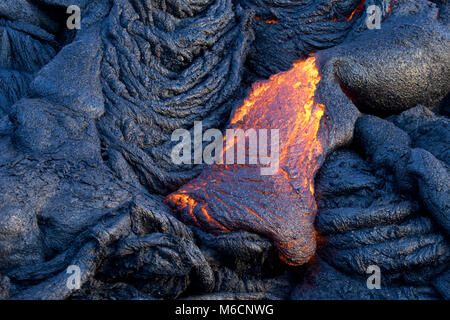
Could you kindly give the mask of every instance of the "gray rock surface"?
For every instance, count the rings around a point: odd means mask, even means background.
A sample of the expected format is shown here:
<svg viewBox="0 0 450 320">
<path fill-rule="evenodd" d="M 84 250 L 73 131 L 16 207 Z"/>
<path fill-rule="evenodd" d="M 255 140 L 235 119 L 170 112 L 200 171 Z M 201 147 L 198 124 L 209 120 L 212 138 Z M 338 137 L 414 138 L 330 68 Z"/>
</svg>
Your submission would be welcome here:
<svg viewBox="0 0 450 320">
<path fill-rule="evenodd" d="M 147 299 L 162 298 L 247 299 L 326 298 L 385 299 L 420 299 L 449 298 L 448 246 L 449 219 L 449 123 L 444 100 L 441 115 L 430 111 L 448 92 L 448 2 L 401 1 L 378 33 L 364 30 L 364 10 L 349 22 L 345 21 L 359 1 L 234 1 L 230 0 L 196 1 L 80 0 L 19 0 L 0 3 L 0 299 Z M 185 183 L 200 171 L 196 166 L 177 167 L 169 161 L 170 135 L 174 128 L 192 129 L 194 120 L 203 120 L 205 128 L 224 127 L 233 108 L 242 100 L 251 81 L 288 68 L 294 60 L 320 49 L 335 47 L 319 53 L 323 81 L 319 85 L 318 98 L 329 107 L 324 121 L 330 128 L 329 156 L 316 180 L 320 249 L 315 260 L 306 267 L 292 268 L 280 262 L 271 242 L 256 234 L 240 232 L 214 236 L 180 223 L 163 203 L 161 196 Z M 367 292 L 365 285 L 365 266 L 377 263 L 386 274 L 383 291 Z M 82 29 L 74 32 L 65 28 L 67 5 L 76 4 L 82 8 Z M 81 267 L 81 290 L 71 290 L 67 285 L 67 269 L 71 264 Z M 386 116 L 418 105 L 425 104 L 384 120 L 373 116 L 360 116 L 360 111 Z M 278 19 L 278 24 L 264 23 L 265 19 Z M 381 4 L 387 1 L 366 2 Z"/>
<path fill-rule="evenodd" d="M 421 2 L 420 5 L 410 1 L 411 8 L 399 10 L 394 7 L 390 18 L 383 22 L 380 30 L 372 30 L 358 35 L 348 44 L 337 48 L 333 55 L 337 61 L 337 74 L 344 89 L 361 111 L 368 113 L 385 116 L 403 111 L 420 104 L 436 110 L 439 102 L 450 92 L 450 58 L 448 54 L 450 50 L 450 40 L 448 32 L 448 25 L 443 24 L 435 18 L 438 13 L 438 8 L 431 3 Z M 432 87 L 429 83 L 436 83 Z M 393 34 L 392 27 L 396 30 Z"/>
</svg>

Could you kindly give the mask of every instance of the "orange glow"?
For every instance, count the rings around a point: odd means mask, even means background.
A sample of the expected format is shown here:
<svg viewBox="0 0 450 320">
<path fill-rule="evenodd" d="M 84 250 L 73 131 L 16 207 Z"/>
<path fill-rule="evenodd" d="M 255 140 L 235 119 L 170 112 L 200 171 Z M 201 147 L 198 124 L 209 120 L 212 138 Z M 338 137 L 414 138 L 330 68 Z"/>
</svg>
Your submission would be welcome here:
<svg viewBox="0 0 450 320">
<path fill-rule="evenodd" d="M 194 213 L 194 209 L 199 205 L 198 202 L 191 197 L 187 194 L 183 193 L 176 194 L 172 194 L 167 197 L 166 200 L 171 200 L 175 203 L 181 208 L 188 210 L 189 215 L 192 219 L 192 221 L 195 225 L 200 227 L 201 225 L 198 220 Z M 200 213 L 207 223 L 215 226 L 223 231 L 229 232 L 231 231 L 219 223 L 213 218 L 209 214 L 204 204 L 200 209 Z"/>
<path fill-rule="evenodd" d="M 195 222 L 195 225 L 200 226 L 200 225 L 196 217 L 193 213 L 193 211 L 197 204 L 197 202 L 188 195 L 183 193 L 178 193 L 180 194 L 173 194 L 166 198 L 171 200 L 173 201 L 181 208 L 187 208 L 190 217 L 191 216 L 192 217 L 194 222 Z"/>
<path fill-rule="evenodd" d="M 280 129 L 280 169 L 288 168 L 290 174 L 282 173 L 288 178 L 299 177 L 301 181 L 301 186 L 310 190 L 313 195 L 314 191 L 312 179 L 316 170 L 315 159 L 324 152 L 321 143 L 317 137 L 321 119 L 324 113 L 324 106 L 315 102 L 314 97 L 316 87 L 320 80 L 319 72 L 315 64 L 315 58 L 311 57 L 305 61 L 295 62 L 291 70 L 271 76 L 269 80 L 255 83 L 249 96 L 236 111 L 231 121 L 231 126 L 244 129 L 251 128 L 263 128 Z"/>
<path fill-rule="evenodd" d="M 356 7 L 347 20 L 346 20 L 347 22 L 353 19 L 354 16 L 360 13 L 363 9 L 365 5 L 365 0 L 361 0 L 359 4 Z"/>
<path fill-rule="evenodd" d="M 390 0 L 389 2 L 389 6 L 388 11 L 385 17 L 384 16 L 384 20 L 385 20 L 390 16 L 392 12 L 392 8 L 395 2 L 395 0 Z"/>
<path fill-rule="evenodd" d="M 262 20 L 260 17 L 256 16 L 255 15 L 255 19 L 259 21 L 263 21 L 265 23 L 271 24 L 278 23 L 278 20 L 272 19 Z"/>
<path fill-rule="evenodd" d="M 279 129 L 279 171 L 275 175 L 252 178 L 255 184 L 267 184 L 267 189 L 262 188 L 253 195 L 270 199 L 271 209 L 267 206 L 261 207 L 253 202 L 245 203 L 246 190 L 240 189 L 240 183 L 247 178 L 239 175 L 241 182 L 231 179 L 231 190 L 226 188 L 237 197 L 230 196 L 227 201 L 222 201 L 220 191 L 224 189 L 211 182 L 216 180 L 227 181 L 226 177 L 231 177 L 230 172 L 249 165 L 213 165 L 198 178 L 167 197 L 168 201 L 175 205 L 177 211 L 186 223 L 194 224 L 213 233 L 243 230 L 256 231 L 272 238 L 288 229 L 280 224 L 271 224 L 270 214 L 275 213 L 284 217 L 279 219 L 289 221 L 294 225 L 304 225 L 302 233 L 296 234 L 294 241 L 276 241 L 280 254 L 280 258 L 288 264 L 297 265 L 307 262 L 314 253 L 316 243 L 312 225 L 317 210 L 314 194 L 314 177 L 322 162 L 324 151 L 325 132 L 320 131 L 325 108 L 323 104 L 316 102 L 315 95 L 317 86 L 321 78 L 316 63 L 315 56 L 303 61 L 295 62 L 290 70 L 273 75 L 267 80 L 254 83 L 248 96 L 235 111 L 230 121 L 229 128 L 238 129 Z M 231 223 L 221 219 L 221 215 L 211 210 L 211 203 L 215 208 L 218 202 L 227 215 L 234 214 L 235 208 L 239 208 L 237 223 Z M 242 221 L 243 217 L 249 217 L 251 224 Z M 302 259 L 295 256 L 301 251 Z M 234 200 L 243 202 L 237 205 Z M 226 146 L 222 149 L 226 155 Z"/>
</svg>

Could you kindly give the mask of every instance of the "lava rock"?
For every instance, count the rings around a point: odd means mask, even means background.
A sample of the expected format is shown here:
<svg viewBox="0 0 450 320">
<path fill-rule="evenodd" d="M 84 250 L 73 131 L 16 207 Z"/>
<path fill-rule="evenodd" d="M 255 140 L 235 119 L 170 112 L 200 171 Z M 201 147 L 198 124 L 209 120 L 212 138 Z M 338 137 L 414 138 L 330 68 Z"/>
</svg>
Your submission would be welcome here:
<svg viewBox="0 0 450 320">
<path fill-rule="evenodd" d="M 448 167 L 429 152 L 419 148 L 410 148 L 411 141 L 408 135 L 390 122 L 373 116 L 364 116 L 358 119 L 355 130 L 355 134 L 364 150 L 372 159 L 375 164 L 389 169 L 395 174 L 401 190 L 412 192 L 417 192 L 430 213 L 447 233 L 449 233 L 450 201 L 450 181 Z M 399 122 L 413 112 L 409 112 L 398 120 Z M 414 126 L 413 122 L 408 124 Z"/>
<path fill-rule="evenodd" d="M 6 277 L 2 277 L 1 273 L 0 275 L 0 300 L 5 300 L 9 298 L 10 294 L 10 282 L 8 278 Z"/>
<path fill-rule="evenodd" d="M 291 299 L 298 300 L 399 300 L 434 300 L 442 298 L 432 286 L 399 286 L 388 288 L 382 287 L 378 290 L 370 290 L 367 286 L 366 282 L 369 275 L 366 277 L 353 278 L 336 270 L 322 259 L 318 258 L 316 263 L 312 264 L 308 270 L 304 282 L 296 287 L 292 292 Z"/>
<path fill-rule="evenodd" d="M 353 21 L 346 21 L 360 1 L 247 1 L 218 0 L 198 3 L 125 0 L 20 0 L 0 5 L 0 293 L 0 299 L 98 299 L 209 298 L 233 299 L 248 298 L 437 298 L 448 297 L 448 164 L 447 119 L 418 108 L 389 121 L 364 117 L 357 123 L 359 112 L 341 88 L 358 104 L 375 113 L 394 113 L 419 103 L 431 108 L 448 90 L 448 7 L 443 3 L 438 7 L 426 1 L 403 1 L 382 24 L 382 30 L 365 31 L 365 12 L 355 13 Z M 322 123 L 329 131 L 329 143 L 322 157 L 351 142 L 354 136 L 361 149 L 339 151 L 330 155 L 318 176 L 316 186 L 319 211 L 319 250 L 317 261 L 298 269 L 281 264 L 269 239 L 242 231 L 215 237 L 193 229 L 176 220 L 158 195 L 176 189 L 198 173 L 198 167 L 176 167 L 167 156 L 173 145 L 169 137 L 174 128 L 192 129 L 193 121 L 202 120 L 205 128 L 223 128 L 253 79 L 264 77 L 289 67 L 293 60 L 344 41 L 340 49 L 329 49 L 318 55 L 322 77 L 316 98 L 328 107 Z M 366 293 L 364 267 L 372 262 L 386 269 L 387 287 L 381 291 Z M 73 4 L 82 7 L 82 30 L 66 31 L 66 6 Z M 67 268 L 70 264 L 81 267 L 81 290 L 67 288 Z M 397 63 L 410 53 L 409 61 L 417 63 L 404 80 L 399 75 L 404 68 Z M 382 58 L 379 66 L 374 60 L 361 61 L 369 53 Z M 373 65 L 383 71 L 381 82 L 373 70 Z M 417 62 L 417 48 L 423 49 L 424 59 Z M 372 0 L 365 4 L 386 4 L 387 0 Z M 367 88 L 364 78 L 376 86 Z M 278 23 L 266 23 L 267 19 L 278 19 Z M 366 160 L 357 154 L 364 149 Z"/>
<path fill-rule="evenodd" d="M 333 54 L 336 58 L 341 57 L 337 65 L 337 74 L 344 89 L 361 111 L 368 113 L 384 116 L 401 112 L 418 104 L 422 104 L 430 108 L 436 108 L 438 104 L 450 91 L 450 35 L 447 26 L 436 20 L 438 9 L 434 4 L 423 2 L 413 13 L 406 16 L 401 16 L 402 12 L 393 7 L 393 15 L 383 23 L 380 30 L 370 30 L 356 36 L 350 41 L 341 46 L 337 47 Z"/>
<path fill-rule="evenodd" d="M 316 185 L 319 210 L 316 221 L 319 242 L 317 255 L 308 266 L 304 278 L 292 292 L 292 299 L 442 299 L 446 293 L 441 291 L 445 283 L 445 276 L 450 256 L 450 246 L 441 226 L 432 219 L 424 207 L 407 194 L 399 192 L 395 185 L 397 181 L 388 173 L 380 169 L 378 164 L 366 161 L 353 151 L 345 150 L 338 150 L 327 158 L 316 179 Z M 366 272 L 369 266 L 379 266 L 381 274 L 381 290 L 370 290 L 366 283 L 369 276 Z M 357 185 L 342 180 L 341 175 L 356 178 Z M 340 192 L 333 193 L 333 188 L 337 191 L 342 189 L 347 193 L 343 196 Z M 366 116 L 361 119 L 370 122 L 374 117 Z M 391 123 L 385 126 L 399 132 Z M 369 125 L 375 130 L 379 126 Z M 344 186 L 338 185 L 341 180 Z M 391 139 L 388 144 L 396 141 Z M 345 186 L 350 185 L 352 190 Z"/>
<path fill-rule="evenodd" d="M 426 150 L 431 153 L 445 164 L 450 167 L 450 119 L 435 114 L 426 107 L 419 105 L 404 112 L 399 115 L 387 119 L 392 122 L 398 127 L 405 131 L 411 137 L 411 146 L 415 148 L 420 148 Z"/>
<path fill-rule="evenodd" d="M 288 70 L 295 61 L 306 58 L 310 53 L 329 48 L 342 43 L 355 26 L 364 25 L 365 13 L 364 8 L 359 8 L 361 0 L 346 0 L 342 1 L 314 0 L 294 2 L 288 0 L 272 1 L 245 0 L 244 5 L 254 11 L 252 26 L 255 31 L 255 40 L 251 46 L 248 57 L 247 62 L 253 78 L 268 77 L 273 74 Z M 381 5 L 389 1 L 377 0 L 376 4 Z M 367 6 L 374 1 L 368 1 Z M 387 15 L 383 11 L 383 16 Z"/>
<path fill-rule="evenodd" d="M 224 127 L 237 97 L 241 97 L 244 88 L 240 87 L 244 62 L 253 33 L 249 26 L 249 13 L 230 0 L 217 0 L 200 4 L 189 3 L 176 8 L 152 2 L 142 5 L 136 0 L 118 0 L 106 11 L 105 26 L 101 36 L 104 50 L 101 68 L 102 88 L 106 98 L 105 115 L 97 122 L 106 150 L 116 150 L 122 153 L 142 185 L 152 192 L 165 194 L 179 187 L 198 174 L 198 169 L 191 165 L 177 166 L 171 160 L 170 153 L 176 143 L 171 141 L 171 134 L 176 129 L 193 130 L 194 121 L 202 120 L 204 129 Z"/>
</svg>

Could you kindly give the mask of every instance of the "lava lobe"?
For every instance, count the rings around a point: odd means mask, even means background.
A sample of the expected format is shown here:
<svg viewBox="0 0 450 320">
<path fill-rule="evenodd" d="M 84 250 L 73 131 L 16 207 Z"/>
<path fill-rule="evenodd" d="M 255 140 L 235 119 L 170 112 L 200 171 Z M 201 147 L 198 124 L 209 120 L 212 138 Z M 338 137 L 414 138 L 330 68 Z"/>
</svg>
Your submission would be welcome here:
<svg viewBox="0 0 450 320">
<path fill-rule="evenodd" d="M 313 179 L 323 160 L 326 141 L 326 134 L 321 121 L 325 106 L 315 101 L 315 93 L 320 77 L 315 58 L 313 57 L 303 61 L 296 62 L 290 70 L 274 75 L 267 80 L 255 83 L 249 95 L 235 111 L 228 128 L 247 130 L 274 129 L 279 130 L 279 144 L 278 171 L 271 175 L 262 175 L 260 169 L 266 164 L 228 164 L 218 163 L 206 167 L 200 176 L 167 197 L 166 202 L 172 207 L 183 222 L 194 225 L 211 233 L 229 232 L 244 230 L 261 234 L 273 240 L 279 252 L 280 258 L 288 264 L 297 265 L 307 263 L 316 250 L 315 232 L 313 225 L 316 212 Z M 245 144 L 246 156 L 250 153 L 248 144 Z M 238 140 L 232 140 L 234 143 L 233 148 L 238 144 Z M 275 151 L 271 144 L 269 152 Z M 226 154 L 228 145 L 222 151 Z"/>
</svg>

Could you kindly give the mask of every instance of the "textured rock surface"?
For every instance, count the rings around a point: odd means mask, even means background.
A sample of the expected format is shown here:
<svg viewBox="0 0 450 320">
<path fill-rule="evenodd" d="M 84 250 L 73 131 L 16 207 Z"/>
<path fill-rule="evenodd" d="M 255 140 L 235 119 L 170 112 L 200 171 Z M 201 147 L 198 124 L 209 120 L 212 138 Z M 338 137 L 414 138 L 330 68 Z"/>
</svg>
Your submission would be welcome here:
<svg viewBox="0 0 450 320">
<path fill-rule="evenodd" d="M 432 107 L 448 93 L 448 3 L 443 1 L 399 1 L 377 36 L 365 30 L 365 11 L 355 11 L 359 1 L 249 1 L 22 0 L 0 2 L 0 225 L 0 299 L 112 299 L 195 298 L 214 299 L 353 298 L 449 298 L 448 243 L 449 178 L 448 99 L 434 109 L 440 115 L 420 106 L 385 120 L 365 115 L 356 122 L 359 113 L 340 88 L 341 84 L 358 96 L 350 96 L 361 110 L 381 115 L 396 113 L 420 103 Z M 224 127 L 233 108 L 241 101 L 251 81 L 289 68 L 293 61 L 314 51 L 336 46 L 320 53 L 323 73 L 318 94 L 321 103 L 330 106 L 326 114 L 330 128 L 329 152 L 356 137 L 354 144 L 330 156 L 317 179 L 319 250 L 317 257 L 307 266 L 292 268 L 280 263 L 271 241 L 246 231 L 213 236 L 175 220 L 160 196 L 178 188 L 202 169 L 193 166 L 177 167 L 169 161 L 170 135 L 174 128 L 192 129 L 194 120 L 202 120 L 205 128 Z M 390 63 L 392 56 L 416 54 L 420 47 L 427 65 L 418 64 L 414 71 L 423 73 L 415 91 L 410 90 L 412 77 L 399 78 L 400 65 Z M 383 290 L 367 292 L 365 268 L 368 263 L 378 264 L 383 271 Z M 82 29 L 77 31 L 66 30 L 66 6 L 77 3 L 82 9 Z M 384 81 L 380 81 L 362 59 L 376 47 L 382 54 Z M 82 290 L 75 291 L 67 288 L 67 266 L 80 266 Z M 407 40 L 385 49 L 376 46 L 389 40 L 398 27 L 397 37 Z M 367 40 L 358 55 L 351 51 L 355 39 Z M 356 61 L 363 67 L 353 70 L 345 61 Z M 360 82 L 375 83 L 375 87 L 362 86 Z M 366 1 L 366 6 L 387 1 Z M 433 74 L 426 69 L 433 65 Z"/>
<path fill-rule="evenodd" d="M 433 4 L 424 2 L 419 4 L 409 3 L 406 8 L 393 6 L 392 15 L 383 23 L 380 30 L 374 29 L 356 36 L 351 43 L 337 47 L 329 52 L 336 59 L 337 73 L 343 88 L 361 111 L 379 115 L 388 115 L 406 110 L 418 104 L 423 104 L 430 108 L 436 108 L 438 104 L 450 91 L 450 58 L 447 53 L 450 49 L 450 40 L 448 32 L 448 26 L 435 18 L 439 11 Z M 432 87 L 429 83 L 436 83 Z"/>
<path fill-rule="evenodd" d="M 170 139 L 171 132 L 179 128 L 190 129 L 196 120 L 203 120 L 205 128 L 224 126 L 232 106 L 230 102 L 239 89 L 243 64 L 248 46 L 253 34 L 248 27 L 249 14 L 230 0 L 194 3 L 174 2 L 175 7 L 160 7 L 156 1 L 150 10 L 135 0 L 121 0 L 115 2 L 103 25 L 102 38 L 105 49 L 101 68 L 102 84 L 106 100 L 106 113 L 98 122 L 106 153 L 115 150 L 131 165 L 127 171 L 132 171 L 142 184 L 152 191 L 162 193 L 172 190 L 194 176 L 187 166 L 181 168 L 173 165 L 170 158 L 170 151 L 174 144 Z"/>
<path fill-rule="evenodd" d="M 319 232 L 319 250 L 317 259 L 309 265 L 303 282 L 292 293 L 292 298 L 297 299 L 436 299 L 446 297 L 445 276 L 438 276 L 447 269 L 450 256 L 450 246 L 445 232 L 427 209 L 411 195 L 400 191 L 392 176 L 378 167 L 370 164 L 354 151 L 343 150 L 336 152 L 329 158 L 320 172 L 316 181 L 319 209 L 316 225 Z M 379 266 L 381 273 L 381 290 L 368 290 L 366 283 L 368 276 L 366 271 L 370 265 Z"/>
<path fill-rule="evenodd" d="M 255 31 L 255 40 L 249 53 L 248 64 L 249 70 L 259 76 L 267 77 L 273 74 L 289 69 L 294 61 L 300 57 L 305 58 L 312 52 L 332 47 L 344 41 L 352 28 L 358 28 L 363 22 L 359 19 L 348 19 L 354 16 L 358 18 L 365 14 L 359 0 L 350 0 L 338 1 L 318 0 L 294 1 L 284 0 L 280 1 L 260 0 L 248 0 L 243 2 L 256 13 L 253 22 L 253 27 Z M 381 5 L 384 1 L 369 1 Z"/>
<path fill-rule="evenodd" d="M 406 24 L 403 16 L 384 27 L 388 31 L 375 33 L 367 32 L 335 48 L 319 54 L 322 79 L 316 94 L 317 100 L 323 103 L 326 115 L 317 134 L 310 138 L 314 123 L 299 117 L 297 122 L 291 120 L 297 117 L 288 113 L 293 110 L 315 119 L 316 109 L 308 110 L 295 107 L 297 102 L 308 105 L 303 95 L 295 96 L 288 91 L 301 92 L 301 86 L 295 91 L 291 89 L 293 84 L 305 81 L 301 76 L 304 71 L 301 62 L 285 73 L 281 73 L 254 87 L 245 101 L 236 110 L 231 122 L 234 126 L 235 115 L 246 114 L 241 117 L 244 130 L 261 127 L 280 129 L 280 174 L 260 178 L 252 166 L 211 166 L 206 168 L 199 177 L 168 197 L 168 202 L 176 211 L 182 221 L 199 226 L 213 233 L 241 230 L 256 232 L 273 239 L 282 259 L 288 263 L 295 265 L 303 264 L 309 260 L 315 251 L 315 238 L 311 221 L 315 215 L 315 203 L 309 200 L 310 186 L 308 182 L 315 174 L 314 165 L 322 161 L 322 157 L 310 152 L 309 141 L 319 140 L 324 156 L 338 146 L 348 144 L 352 138 L 354 125 L 359 113 L 339 87 L 340 83 L 347 92 L 349 84 L 365 91 L 374 98 L 367 102 L 380 112 L 384 112 L 383 108 L 375 103 L 396 103 L 408 107 L 414 106 L 414 99 L 421 101 L 432 97 L 440 102 L 450 89 L 447 79 L 447 43 L 444 39 L 430 35 L 426 30 L 417 30 L 423 21 L 430 20 L 431 27 L 435 24 L 442 28 L 441 33 L 446 38 L 448 30 L 428 15 L 437 8 L 426 6 L 423 10 L 426 15 L 410 18 Z M 447 170 L 438 170 L 430 177 L 424 178 L 429 185 L 421 184 L 421 195 L 432 212 L 439 212 L 441 223 L 446 224 L 448 197 L 432 193 L 435 188 L 445 193 L 449 187 L 446 182 Z M 384 142 L 385 149 L 390 148 L 392 161 L 398 160 L 393 156 L 402 150 L 402 144 L 408 145 L 409 137 L 405 132 L 403 142 L 396 132 L 389 134 L 389 129 L 377 123 L 369 124 L 370 129 L 365 135 L 357 129 L 355 134 L 365 140 L 364 146 L 376 148 L 378 143 Z M 430 173 L 434 161 L 427 157 L 422 159 L 415 151 L 412 156 L 418 171 Z M 359 66 L 358 61 L 376 69 L 377 74 L 365 71 L 357 72 L 342 69 L 342 65 Z M 421 67 L 431 70 L 442 69 L 443 73 L 432 73 L 434 77 L 426 77 L 428 82 L 419 82 L 417 77 L 425 75 Z M 427 45 L 425 49 L 421 43 L 411 46 L 418 33 Z M 306 129 L 289 131 L 289 126 L 295 127 L 299 121 Z M 420 66 L 411 53 L 410 48 L 416 50 Z M 400 94 L 394 98 L 387 91 L 393 89 Z M 295 73 L 298 77 L 289 82 L 291 73 Z M 412 87 L 412 83 L 424 85 L 419 89 Z M 432 82 L 436 84 L 431 86 L 440 93 L 427 89 Z M 416 78 L 410 77 L 408 72 L 416 72 Z M 364 97 L 366 93 L 358 92 L 356 97 Z M 278 85 L 276 90 L 271 91 L 270 85 Z M 282 109 L 274 115 L 269 110 Z M 288 144 L 291 139 L 295 139 L 295 145 Z M 434 38 L 439 46 L 429 42 Z M 360 77 L 354 80 L 350 77 L 356 74 Z M 440 64 L 437 69 L 430 61 Z M 251 111 L 240 111 L 250 106 Z M 392 33 L 399 37 L 392 40 Z M 445 182 L 438 182 L 439 177 L 443 178 Z M 393 47 L 393 42 L 401 44 Z M 309 159 L 307 163 L 299 159 Z M 384 211 L 378 215 L 388 215 Z M 377 54 L 380 49 L 384 54 Z M 234 186 L 241 186 L 237 191 Z M 405 76 L 411 83 L 405 81 Z"/>
</svg>

